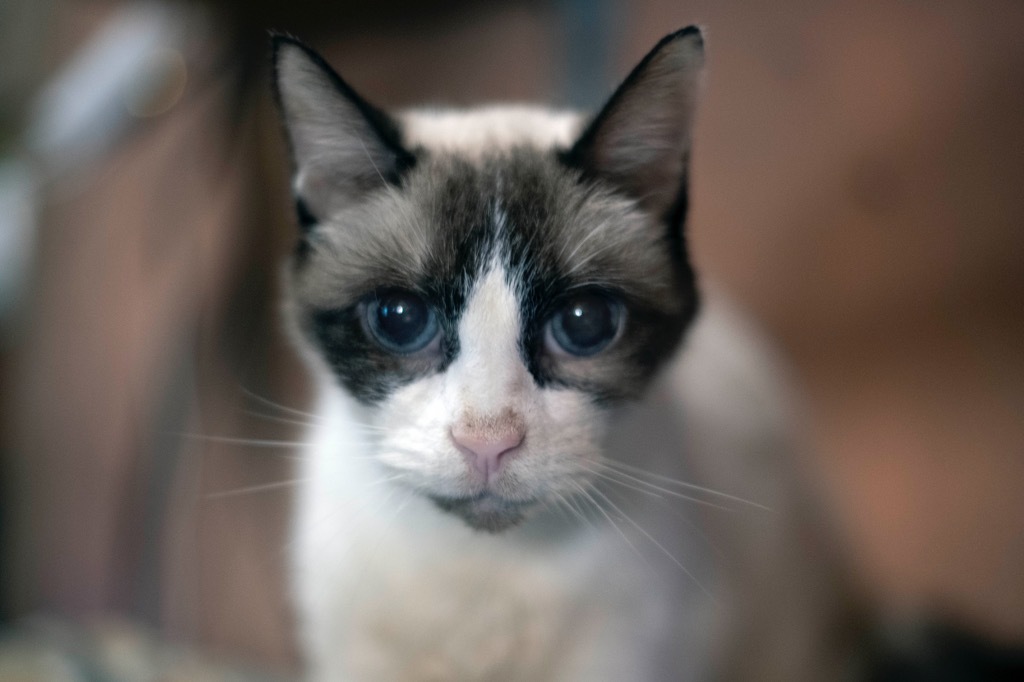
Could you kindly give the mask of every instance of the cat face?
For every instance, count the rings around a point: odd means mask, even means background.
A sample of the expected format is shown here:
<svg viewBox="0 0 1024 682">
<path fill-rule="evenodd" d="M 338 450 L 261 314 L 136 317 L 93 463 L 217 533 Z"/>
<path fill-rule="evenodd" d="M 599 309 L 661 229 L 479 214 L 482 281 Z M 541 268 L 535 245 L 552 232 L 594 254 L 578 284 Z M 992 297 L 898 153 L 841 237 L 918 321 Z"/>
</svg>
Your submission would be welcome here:
<svg viewBox="0 0 1024 682">
<path fill-rule="evenodd" d="M 672 354 L 695 311 L 697 298 L 682 231 L 690 124 L 702 57 L 701 37 L 695 28 L 670 35 L 643 61 L 586 128 L 575 116 L 520 108 L 386 115 L 364 101 L 312 51 L 288 37 L 275 39 L 278 97 L 295 160 L 295 191 L 303 232 L 288 273 L 289 311 L 302 342 L 337 379 L 338 387 L 363 404 L 373 427 L 377 460 L 405 483 L 480 529 L 498 531 L 516 524 L 535 506 L 577 493 L 581 482 L 593 474 L 610 409 L 640 394 L 660 365 Z"/>
</svg>

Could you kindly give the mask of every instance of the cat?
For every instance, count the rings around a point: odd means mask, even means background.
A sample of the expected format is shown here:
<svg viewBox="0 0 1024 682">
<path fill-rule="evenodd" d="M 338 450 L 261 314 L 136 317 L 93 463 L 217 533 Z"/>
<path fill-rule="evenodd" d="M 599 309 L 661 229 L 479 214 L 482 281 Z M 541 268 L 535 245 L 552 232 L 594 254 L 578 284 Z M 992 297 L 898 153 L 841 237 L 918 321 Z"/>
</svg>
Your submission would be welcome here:
<svg viewBox="0 0 1024 682">
<path fill-rule="evenodd" d="M 730 617 L 727 603 L 742 602 L 754 612 L 777 597 L 716 565 L 701 528 L 723 527 L 726 542 L 747 517 L 755 540 L 737 554 L 739 565 L 755 564 L 796 496 L 769 463 L 786 440 L 781 398 L 766 379 L 757 339 L 729 309 L 698 289 L 685 235 L 691 138 L 704 68 L 703 32 L 693 25 L 662 38 L 592 117 L 527 105 L 384 113 L 357 93 L 316 52 L 291 36 L 273 36 L 275 92 L 294 166 L 293 185 L 300 235 L 285 274 L 285 318 L 317 385 L 316 418 L 302 456 L 293 532 L 292 587 L 309 679 L 317 680 L 700 680 L 741 671 L 725 642 L 741 642 L 748 660 L 778 658 L 773 636 L 811 642 L 825 619 L 803 604 L 832 593 L 830 580 L 808 570 L 780 571 L 803 585 L 776 592 L 790 610 L 783 622 L 762 628 L 756 618 Z M 800 679 L 798 655 L 776 665 L 777 679 Z M 703 522 L 722 512 L 698 505 L 730 507 L 732 521 Z M 698 472 L 723 492 L 687 483 Z"/>
</svg>

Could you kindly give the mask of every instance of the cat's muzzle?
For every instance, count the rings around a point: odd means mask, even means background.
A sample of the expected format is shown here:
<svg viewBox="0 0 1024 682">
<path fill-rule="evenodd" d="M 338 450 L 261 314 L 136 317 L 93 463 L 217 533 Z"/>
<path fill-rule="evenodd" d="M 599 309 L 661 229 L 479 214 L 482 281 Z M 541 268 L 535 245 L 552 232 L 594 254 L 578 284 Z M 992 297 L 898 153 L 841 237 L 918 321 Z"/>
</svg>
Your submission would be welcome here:
<svg viewBox="0 0 1024 682">
<path fill-rule="evenodd" d="M 509 500 L 487 491 L 474 496 L 455 498 L 451 497 L 431 496 L 431 500 L 442 510 L 459 516 L 472 528 L 493 533 L 501 532 L 517 525 L 525 519 L 529 508 L 533 505 L 535 501 L 525 501 Z"/>
</svg>

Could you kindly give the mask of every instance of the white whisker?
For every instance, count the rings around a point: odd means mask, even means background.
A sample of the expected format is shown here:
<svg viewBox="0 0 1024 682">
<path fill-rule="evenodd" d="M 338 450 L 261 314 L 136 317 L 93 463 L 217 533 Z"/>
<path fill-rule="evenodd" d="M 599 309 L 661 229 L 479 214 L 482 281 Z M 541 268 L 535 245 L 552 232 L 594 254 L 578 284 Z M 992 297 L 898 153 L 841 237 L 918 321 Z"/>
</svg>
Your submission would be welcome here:
<svg viewBox="0 0 1024 682">
<path fill-rule="evenodd" d="M 588 517 L 571 502 L 569 497 L 562 493 L 556 493 L 554 500 L 560 509 L 568 510 L 570 517 L 578 520 L 586 526 L 593 528 L 594 524 Z"/>
<path fill-rule="evenodd" d="M 288 480 L 250 486 L 229 490 L 216 492 L 206 495 L 206 500 L 213 500 L 239 496 L 252 493 L 264 492 L 277 490 L 292 487 L 311 479 L 292 479 Z"/>
<path fill-rule="evenodd" d="M 728 507 L 662 487 L 623 472 L 613 469 L 603 464 L 606 468 L 602 471 L 594 470 L 588 470 L 593 474 L 603 479 L 624 487 L 656 497 L 663 497 L 659 493 L 719 510 L 731 512 L 736 511 L 732 508 Z M 651 489 L 641 488 L 614 477 L 619 476 Z"/>
<path fill-rule="evenodd" d="M 638 557 L 649 566 L 650 565 L 646 558 L 607 512 L 584 486 L 574 482 L 574 486 L 582 495 L 584 499 L 590 502 L 618 533 L 626 543 Z"/>
<path fill-rule="evenodd" d="M 321 416 L 286 406 L 259 395 L 243 386 L 239 387 L 243 394 L 256 401 L 270 407 L 274 408 L 291 415 L 310 419 L 315 423 L 322 421 Z"/>
<path fill-rule="evenodd" d="M 672 478 L 617 461 L 607 460 L 601 464 L 610 469 L 618 469 L 616 473 L 644 483 L 648 485 L 652 484 L 637 478 L 626 472 L 631 471 L 635 474 L 649 476 L 669 484 L 689 489 L 743 504 L 765 511 L 772 512 L 771 508 L 756 502 L 720 491 L 691 483 Z M 668 489 L 659 488 L 664 492 Z"/>
<path fill-rule="evenodd" d="M 173 434 L 185 439 L 196 440 L 217 443 L 240 445 L 262 448 L 297 448 L 306 444 L 300 441 L 290 441 L 266 439 L 259 439 L 181 432 Z"/>
<path fill-rule="evenodd" d="M 294 425 L 308 428 L 314 426 L 313 423 L 294 418 L 266 414 L 255 410 L 247 409 L 244 410 L 245 414 L 261 419 L 278 423 Z"/>
<path fill-rule="evenodd" d="M 703 593 L 717 603 L 717 599 L 696 577 L 692 572 L 688 569 L 670 552 L 656 539 L 651 534 L 632 519 L 613 502 L 606 495 L 596 488 L 592 488 L 594 493 L 598 495 L 606 502 L 623 518 L 635 528 L 651 542 L 667 557 L 691 579 Z"/>
<path fill-rule="evenodd" d="M 375 501 L 368 497 L 364 497 L 358 507 L 332 534 L 329 543 L 357 524 L 363 517 L 367 509 Z M 331 522 L 340 514 L 350 511 L 345 507 L 340 505 L 331 509 L 328 514 L 312 521 L 312 525 L 318 528 L 326 523 Z M 403 472 L 389 476 L 383 476 L 363 486 L 362 493 L 405 477 Z M 397 487 L 386 494 L 384 500 L 374 507 L 375 512 L 385 508 L 387 501 L 396 493 Z M 285 542 L 284 547 L 286 551 L 292 551 L 299 538 L 295 536 Z"/>
</svg>

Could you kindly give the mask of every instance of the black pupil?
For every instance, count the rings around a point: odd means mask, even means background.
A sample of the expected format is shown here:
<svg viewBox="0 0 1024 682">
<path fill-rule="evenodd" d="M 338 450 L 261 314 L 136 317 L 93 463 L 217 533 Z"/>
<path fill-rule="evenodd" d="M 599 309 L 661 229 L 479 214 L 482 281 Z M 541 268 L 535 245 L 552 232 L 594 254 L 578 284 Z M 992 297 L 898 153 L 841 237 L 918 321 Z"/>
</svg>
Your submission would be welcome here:
<svg viewBox="0 0 1024 682">
<path fill-rule="evenodd" d="M 571 347 L 566 350 L 584 352 L 598 349 L 616 334 L 616 316 L 610 304 L 603 297 L 591 294 L 582 296 L 569 301 L 561 313 L 560 327 Z"/>
<path fill-rule="evenodd" d="M 394 343 L 398 345 L 405 345 L 416 341 L 424 330 L 429 320 L 429 312 L 424 302 L 414 295 L 406 293 L 394 293 L 381 298 L 378 303 L 377 312 L 377 326 L 381 333 Z"/>
</svg>

